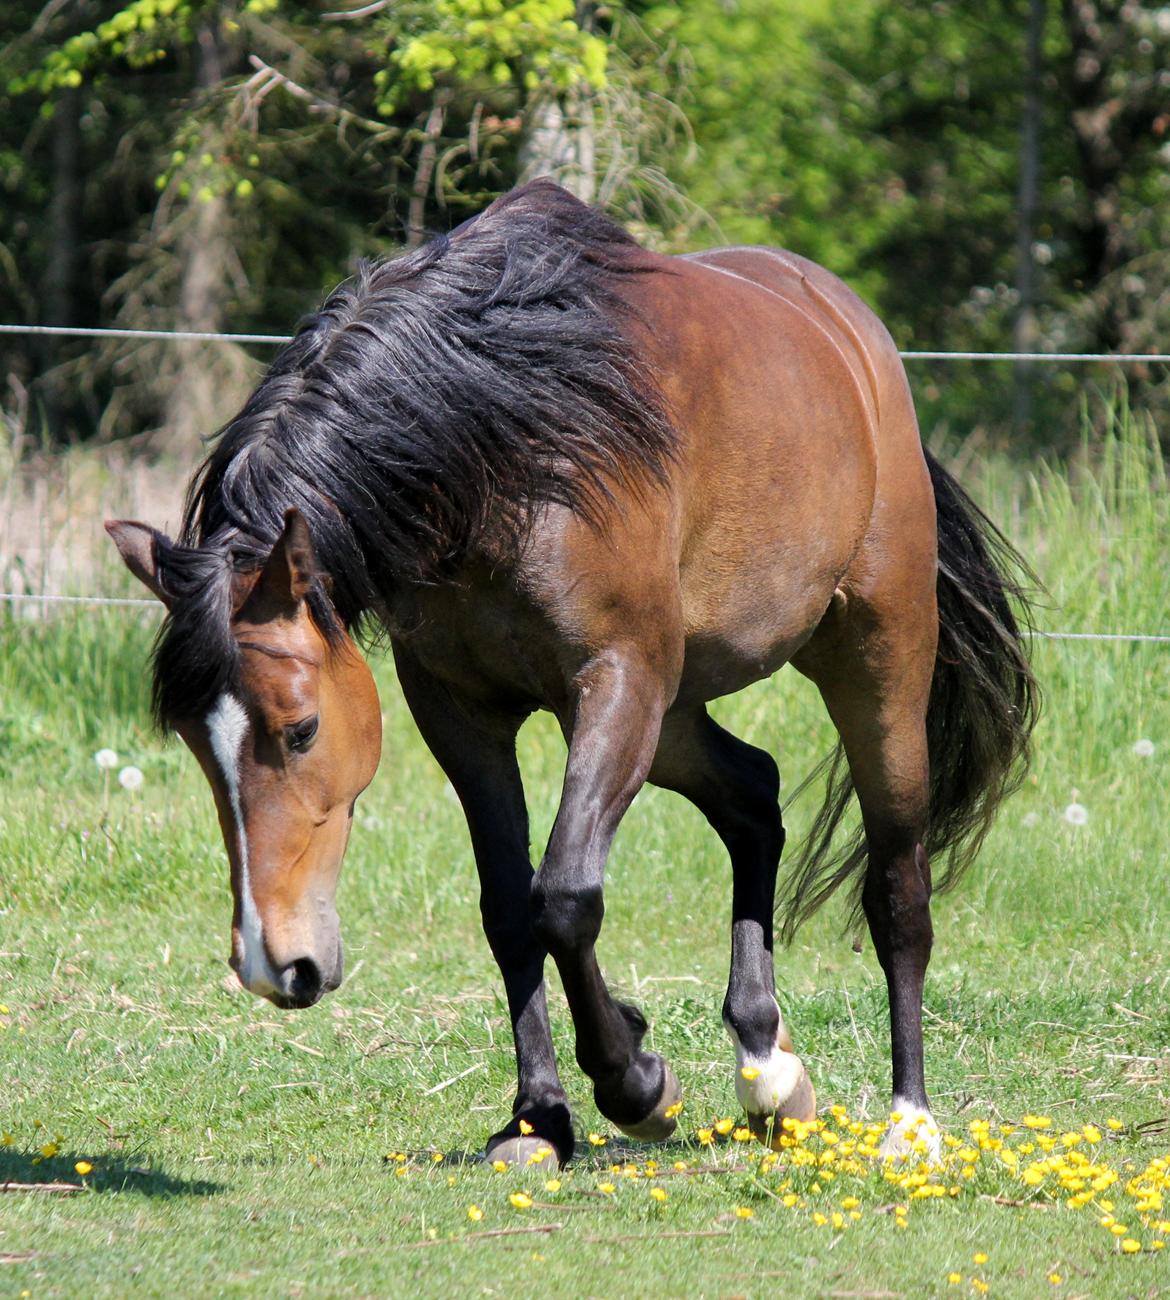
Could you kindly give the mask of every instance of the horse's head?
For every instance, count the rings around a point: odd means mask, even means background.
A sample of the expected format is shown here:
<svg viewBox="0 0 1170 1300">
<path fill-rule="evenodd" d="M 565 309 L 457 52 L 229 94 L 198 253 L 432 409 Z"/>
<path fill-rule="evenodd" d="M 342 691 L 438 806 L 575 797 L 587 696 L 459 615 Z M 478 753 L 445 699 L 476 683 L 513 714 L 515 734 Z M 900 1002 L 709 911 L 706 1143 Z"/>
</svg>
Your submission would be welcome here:
<svg viewBox="0 0 1170 1300">
<path fill-rule="evenodd" d="M 282 536 L 266 557 L 261 552 L 252 563 L 226 547 L 181 547 L 146 525 L 119 520 L 106 525 L 127 565 L 169 608 L 155 656 L 155 697 L 159 714 L 191 748 L 211 784 L 228 854 L 234 900 L 231 965 L 245 987 L 284 1008 L 307 1007 L 341 983 L 343 956 L 334 893 L 358 796 L 372 779 L 380 757 L 381 719 L 374 679 L 355 645 L 334 617 L 315 560 L 308 528 L 299 512 L 289 511 Z"/>
</svg>

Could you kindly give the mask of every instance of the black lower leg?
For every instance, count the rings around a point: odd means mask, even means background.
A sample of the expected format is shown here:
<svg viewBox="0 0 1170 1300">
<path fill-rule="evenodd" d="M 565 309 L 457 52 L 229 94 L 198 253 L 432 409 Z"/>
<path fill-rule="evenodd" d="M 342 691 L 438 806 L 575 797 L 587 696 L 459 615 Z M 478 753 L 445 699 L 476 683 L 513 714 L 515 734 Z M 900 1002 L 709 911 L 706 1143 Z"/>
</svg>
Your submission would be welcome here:
<svg viewBox="0 0 1170 1300">
<path fill-rule="evenodd" d="M 870 845 L 870 862 L 863 892 L 863 905 L 880 965 L 886 975 L 890 1010 L 893 1088 L 894 1099 L 928 1109 L 925 1084 L 922 1021 L 923 988 L 933 940 L 929 906 L 931 883 L 929 864 L 922 845 L 916 842 L 892 851 L 880 843 Z"/>
</svg>

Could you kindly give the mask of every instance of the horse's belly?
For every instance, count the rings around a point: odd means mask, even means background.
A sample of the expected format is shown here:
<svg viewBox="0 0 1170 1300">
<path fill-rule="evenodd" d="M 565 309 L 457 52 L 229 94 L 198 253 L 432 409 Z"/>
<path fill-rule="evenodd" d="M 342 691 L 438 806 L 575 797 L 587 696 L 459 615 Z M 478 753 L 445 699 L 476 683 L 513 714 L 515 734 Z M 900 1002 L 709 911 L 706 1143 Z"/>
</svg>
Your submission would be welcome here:
<svg viewBox="0 0 1170 1300">
<path fill-rule="evenodd" d="M 710 613 L 718 615 L 688 627 L 685 640 L 685 656 L 678 696 L 683 701 L 704 700 L 735 692 L 774 673 L 792 658 L 814 631 L 832 599 L 836 581 L 826 577 L 795 592 L 786 582 L 762 578 Z"/>
</svg>

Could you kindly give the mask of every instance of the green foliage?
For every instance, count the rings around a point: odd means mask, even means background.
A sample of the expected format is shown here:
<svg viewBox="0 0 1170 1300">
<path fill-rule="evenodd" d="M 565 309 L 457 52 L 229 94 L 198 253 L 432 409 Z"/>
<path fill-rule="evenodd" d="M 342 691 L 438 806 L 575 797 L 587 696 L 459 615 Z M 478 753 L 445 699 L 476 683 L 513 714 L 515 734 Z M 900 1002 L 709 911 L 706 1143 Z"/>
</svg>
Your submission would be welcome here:
<svg viewBox="0 0 1170 1300">
<path fill-rule="evenodd" d="M 389 116 L 415 91 L 432 91 L 437 83 L 461 85 L 477 83 L 499 87 L 520 86 L 527 93 L 564 91 L 581 82 L 600 89 L 604 84 L 607 49 L 604 40 L 583 30 L 577 25 L 573 0 L 434 0 L 395 6 L 391 20 L 395 46 L 389 56 L 389 66 L 376 73 L 374 81 L 380 96 L 378 111 Z"/>
</svg>

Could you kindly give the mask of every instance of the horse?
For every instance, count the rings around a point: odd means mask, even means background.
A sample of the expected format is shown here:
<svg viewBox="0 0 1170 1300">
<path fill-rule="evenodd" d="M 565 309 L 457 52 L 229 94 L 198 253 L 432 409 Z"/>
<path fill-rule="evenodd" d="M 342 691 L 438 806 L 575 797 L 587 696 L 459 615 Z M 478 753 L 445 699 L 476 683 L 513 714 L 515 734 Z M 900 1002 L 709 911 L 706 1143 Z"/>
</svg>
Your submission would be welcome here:
<svg viewBox="0 0 1170 1300">
<path fill-rule="evenodd" d="M 669 257 L 643 248 L 611 219 L 544 179 L 505 194 L 470 221 L 414 251 L 364 266 L 301 325 L 190 481 L 178 540 L 133 520 L 106 524 L 127 566 L 168 608 L 153 654 L 154 713 L 190 747 L 211 785 L 231 869 L 231 965 L 245 987 L 281 1008 L 306 1008 L 342 983 L 342 947 L 334 894 L 357 799 L 379 766 L 379 694 L 358 645 L 388 639 L 402 692 L 421 734 L 462 801 L 481 887 L 482 924 L 507 994 L 519 1079 L 511 1117 L 486 1143 L 489 1160 L 567 1162 L 575 1136 L 550 1032 L 543 969 L 551 954 L 571 1010 L 578 1059 L 602 1114 L 632 1139 L 664 1141 L 677 1125 L 681 1087 L 666 1060 L 643 1047 L 644 1014 L 610 994 L 596 956 L 607 854 L 620 819 L 645 781 L 690 799 L 726 846 L 732 869 L 730 972 L 722 1014 L 736 1054 L 735 1089 L 753 1132 L 773 1144 L 816 1112 L 815 1088 L 786 1028 L 774 988 L 774 917 L 788 934 L 838 887 L 849 882 L 889 986 L 893 1096 L 887 1153 L 938 1140 L 923 1076 L 922 993 L 931 947 L 932 857 L 942 887 L 957 878 L 1024 769 L 1038 697 L 1016 613 L 1018 556 L 921 443 L 907 378 L 892 339 L 874 314 L 834 275 L 793 253 L 739 246 Z M 785 839 L 774 758 L 717 726 L 706 705 L 789 664 L 816 683 L 840 739 L 819 817 L 776 906 L 778 868 Z M 515 740 L 522 721 L 540 708 L 554 713 L 568 745 L 561 803 L 539 867 L 534 872 Z M 856 794 L 862 829 L 836 834 Z"/>
</svg>

